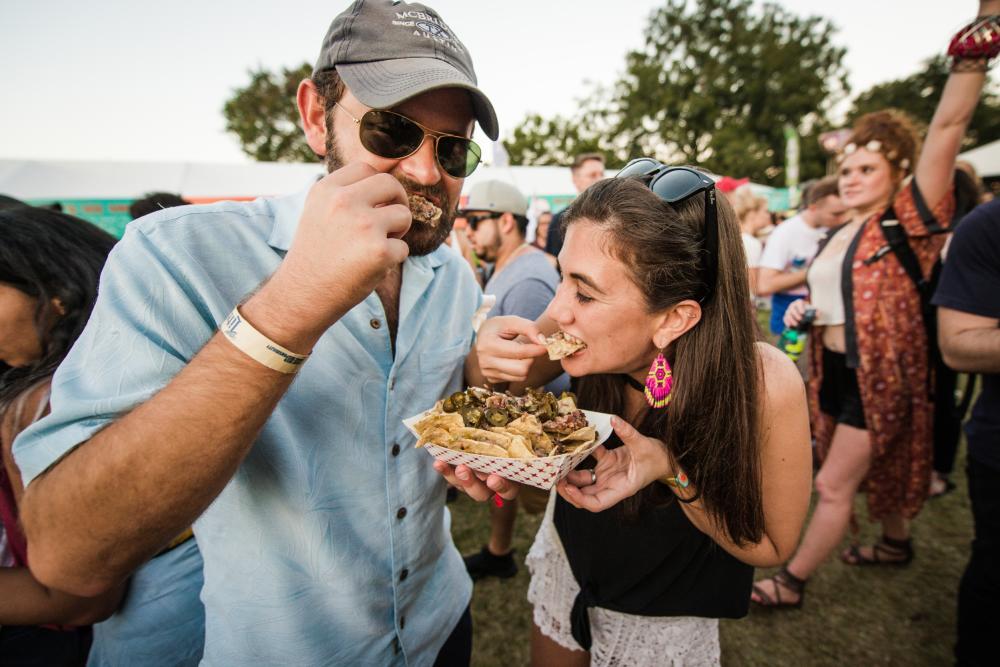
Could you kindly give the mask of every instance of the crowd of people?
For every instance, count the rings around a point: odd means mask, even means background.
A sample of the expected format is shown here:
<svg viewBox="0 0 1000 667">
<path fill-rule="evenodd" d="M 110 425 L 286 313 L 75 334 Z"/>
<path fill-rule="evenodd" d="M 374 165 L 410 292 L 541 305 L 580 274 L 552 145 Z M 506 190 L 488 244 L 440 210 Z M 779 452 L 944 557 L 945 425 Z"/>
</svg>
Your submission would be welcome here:
<svg viewBox="0 0 1000 667">
<path fill-rule="evenodd" d="M 470 139 L 475 123 L 494 141 L 500 129 L 491 100 L 478 86 L 470 53 L 437 12 L 423 4 L 358 1 L 332 20 L 311 76 L 300 83 L 295 99 L 306 139 L 329 173 L 289 196 L 194 206 L 169 193 L 152 193 L 133 207 L 134 218 L 120 241 L 69 215 L 3 197 L 0 209 L 0 665 L 352 664 L 453 666 L 471 664 L 473 581 L 519 571 L 511 540 L 519 509 L 544 515 L 528 555 L 533 665 L 717 665 L 720 661 L 718 618 L 743 618 L 754 604 L 772 610 L 802 606 L 809 577 L 843 544 L 859 490 L 883 533 L 873 545 L 851 544 L 839 557 L 851 566 L 907 565 L 919 553 L 909 531 L 927 498 L 949 492 L 961 420 L 953 406 L 958 372 L 980 374 L 982 390 L 965 428 L 975 541 L 958 592 L 956 663 L 990 664 L 991 631 L 997 629 L 1000 553 L 1000 208 L 956 157 L 1000 42 L 1000 0 L 979 0 L 979 15 L 951 41 L 952 71 L 924 137 L 903 113 L 886 109 L 857 119 L 828 176 L 810 184 L 798 215 L 775 225 L 765 200 L 746 183 L 641 156 L 610 175 L 600 154 L 580 154 L 570 169 L 579 196 L 563 211 L 539 213 L 531 230 L 527 197 L 498 179 L 476 183 L 460 207 L 463 182 L 478 166 L 482 150 Z M 573 392 L 581 408 L 611 414 L 614 433 L 549 493 L 433 459 L 418 449 L 402 421 L 467 385 L 519 394 L 531 387 Z M 450 534 L 448 490 L 495 503 L 480 552 L 459 555 Z M 810 343 L 798 366 L 773 344 L 789 329 L 802 329 Z M 584 349 L 554 362 L 543 341 L 559 331 L 585 342 Z M 768 296 L 770 339 L 757 326 L 757 309 Z M 754 567 L 779 567 L 775 575 L 754 581 Z"/>
</svg>

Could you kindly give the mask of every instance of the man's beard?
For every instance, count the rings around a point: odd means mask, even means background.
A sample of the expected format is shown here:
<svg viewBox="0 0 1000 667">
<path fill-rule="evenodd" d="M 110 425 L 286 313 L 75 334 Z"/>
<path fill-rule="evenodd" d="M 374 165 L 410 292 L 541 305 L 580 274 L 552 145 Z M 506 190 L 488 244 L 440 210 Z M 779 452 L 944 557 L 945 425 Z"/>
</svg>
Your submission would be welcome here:
<svg viewBox="0 0 1000 667">
<path fill-rule="evenodd" d="M 413 220 L 409 229 L 402 239 L 408 246 L 410 256 L 424 256 L 436 250 L 450 234 L 457 214 L 457 206 L 445 189 L 441 181 L 432 186 L 425 186 L 410 180 L 395 176 L 408 193 L 420 195 L 435 203 L 442 211 L 440 218 L 435 226 Z M 332 118 L 327 114 L 326 153 L 324 161 L 328 171 L 332 173 L 344 165 L 344 160 L 337 145 L 332 124 Z"/>
</svg>

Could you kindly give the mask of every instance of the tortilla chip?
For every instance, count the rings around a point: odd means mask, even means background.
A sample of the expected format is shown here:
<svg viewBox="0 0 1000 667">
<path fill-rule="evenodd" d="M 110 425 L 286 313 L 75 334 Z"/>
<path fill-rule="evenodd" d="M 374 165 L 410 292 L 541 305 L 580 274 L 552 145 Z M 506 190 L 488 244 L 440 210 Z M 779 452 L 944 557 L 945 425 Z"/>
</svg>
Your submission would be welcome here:
<svg viewBox="0 0 1000 667">
<path fill-rule="evenodd" d="M 470 453 L 498 457 L 510 458 L 507 449 L 498 445 L 467 439 L 457 439 L 454 444 L 460 445 L 461 450 Z"/>
<path fill-rule="evenodd" d="M 430 201 L 420 195 L 414 194 L 408 194 L 408 203 L 414 221 L 423 223 L 435 228 L 440 221 L 442 214 L 442 210 Z"/>
<path fill-rule="evenodd" d="M 562 437 L 561 440 L 564 444 L 570 441 L 591 441 L 596 440 L 597 435 L 596 430 L 593 426 L 585 426 Z"/>
<path fill-rule="evenodd" d="M 530 436 L 531 446 L 536 455 L 542 457 L 551 455 L 555 446 L 555 444 L 549 436 L 543 433 L 544 434 L 534 434 Z"/>
<path fill-rule="evenodd" d="M 505 428 L 509 431 L 523 435 L 541 435 L 543 432 L 541 423 L 535 415 L 525 414 L 520 417 L 508 423 Z"/>
<path fill-rule="evenodd" d="M 442 428 L 450 432 L 452 429 L 464 427 L 464 422 L 460 414 L 456 413 L 431 413 L 416 423 L 413 428 L 419 434 L 423 436 L 425 430 L 432 428 Z"/>
<path fill-rule="evenodd" d="M 531 450 L 528 444 L 528 440 L 524 436 L 516 435 L 512 437 L 511 442 L 508 447 L 508 456 L 515 458 L 535 458 L 535 454 Z"/>
<path fill-rule="evenodd" d="M 415 446 L 420 448 L 425 444 L 430 443 L 439 446 L 448 447 L 452 438 L 450 433 L 445 429 L 438 427 L 427 428 L 421 435 Z"/>
<path fill-rule="evenodd" d="M 453 435 L 459 438 L 474 440 L 497 445 L 506 448 L 510 442 L 511 436 L 502 432 L 496 432 L 467 427 L 462 427 L 452 431 Z"/>
<path fill-rule="evenodd" d="M 567 357 L 580 350 L 586 348 L 586 343 L 580 339 L 563 331 L 559 331 L 554 334 L 545 340 L 545 344 L 548 354 L 550 360 L 558 360 Z"/>
</svg>

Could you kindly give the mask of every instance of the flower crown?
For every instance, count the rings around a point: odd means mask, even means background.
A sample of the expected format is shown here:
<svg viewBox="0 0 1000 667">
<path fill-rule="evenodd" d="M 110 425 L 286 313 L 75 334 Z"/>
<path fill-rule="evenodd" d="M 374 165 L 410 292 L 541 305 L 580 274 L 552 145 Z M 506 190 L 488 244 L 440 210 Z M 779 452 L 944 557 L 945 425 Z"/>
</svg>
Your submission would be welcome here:
<svg viewBox="0 0 1000 667">
<path fill-rule="evenodd" d="M 896 151 L 892 150 L 883 153 L 881 141 L 874 139 L 861 146 L 871 152 L 878 153 L 882 153 L 887 160 L 891 163 L 896 163 L 901 170 L 906 171 L 909 169 L 910 163 L 909 159 L 905 158 L 897 162 L 898 155 Z M 837 158 L 838 162 L 842 162 L 845 158 L 858 150 L 859 146 L 856 143 L 852 142 L 843 147 Z"/>
</svg>

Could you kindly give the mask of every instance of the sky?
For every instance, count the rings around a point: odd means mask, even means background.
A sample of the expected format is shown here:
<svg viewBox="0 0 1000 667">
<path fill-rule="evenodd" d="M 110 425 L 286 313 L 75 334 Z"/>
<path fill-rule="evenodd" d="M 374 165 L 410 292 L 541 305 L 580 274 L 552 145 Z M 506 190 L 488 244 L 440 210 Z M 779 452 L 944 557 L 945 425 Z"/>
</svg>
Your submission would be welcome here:
<svg viewBox="0 0 1000 667">
<path fill-rule="evenodd" d="M 102 0 L 90 3 L 66 0 L 0 0 L 0 149 L 0 159 L 149 161 L 241 163 L 247 161 L 235 137 L 226 133 L 221 109 L 233 90 L 248 83 L 250 68 L 277 69 L 314 61 L 332 17 L 350 3 L 343 1 L 294 0 L 254 2 L 226 0 L 175 0 L 169 3 L 144 0 Z M 640 46 L 647 18 L 664 0 L 429 0 L 473 54 L 480 86 L 493 100 L 504 137 L 529 113 L 570 114 L 595 83 L 610 84 L 623 72 L 626 52 Z M 951 35 L 975 15 L 977 4 L 972 0 L 949 2 L 923 0 L 777 0 L 779 4 L 801 15 L 822 15 L 839 27 L 834 42 L 847 48 L 845 62 L 853 92 L 916 72 L 924 59 L 944 50 Z M 489 143 L 477 129 L 479 143 Z"/>
</svg>

